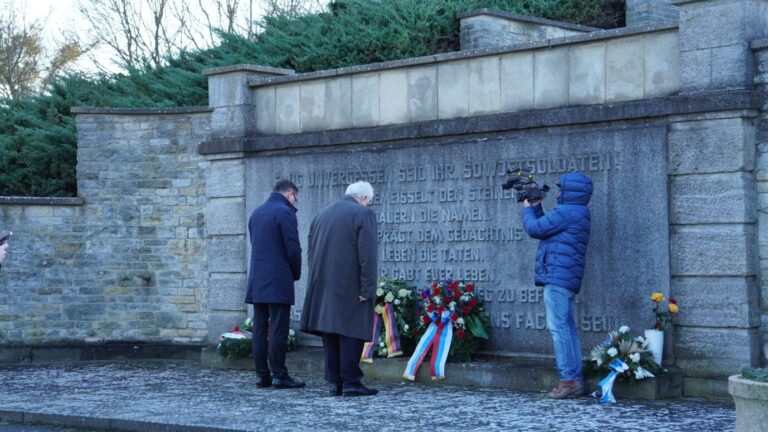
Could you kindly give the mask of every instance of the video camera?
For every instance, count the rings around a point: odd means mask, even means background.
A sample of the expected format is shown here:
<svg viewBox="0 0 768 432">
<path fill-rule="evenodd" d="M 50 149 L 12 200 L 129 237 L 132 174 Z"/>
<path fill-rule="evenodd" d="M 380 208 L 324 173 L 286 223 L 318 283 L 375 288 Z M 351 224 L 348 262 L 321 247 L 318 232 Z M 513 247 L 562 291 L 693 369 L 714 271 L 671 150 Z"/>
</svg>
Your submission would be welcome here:
<svg viewBox="0 0 768 432">
<path fill-rule="evenodd" d="M 514 170 L 510 167 L 507 172 L 509 179 L 502 185 L 502 189 L 506 190 L 511 189 L 515 189 L 517 202 L 522 202 L 526 200 L 530 203 L 541 201 L 545 198 L 546 194 L 551 188 L 547 185 L 539 186 L 534 180 L 534 176 L 528 170 L 520 169 Z"/>
</svg>

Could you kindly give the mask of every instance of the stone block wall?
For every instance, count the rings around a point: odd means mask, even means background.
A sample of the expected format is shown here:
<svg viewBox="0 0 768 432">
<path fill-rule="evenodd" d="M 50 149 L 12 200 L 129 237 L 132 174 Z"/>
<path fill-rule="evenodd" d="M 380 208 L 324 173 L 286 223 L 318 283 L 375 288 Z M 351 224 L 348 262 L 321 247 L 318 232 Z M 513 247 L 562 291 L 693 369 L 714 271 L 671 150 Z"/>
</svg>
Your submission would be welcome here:
<svg viewBox="0 0 768 432">
<path fill-rule="evenodd" d="M 388 63 L 280 77 L 247 79 L 253 89 L 255 134 L 293 134 L 360 127 L 381 126 L 567 106 L 591 105 L 668 96 L 679 90 L 678 39 L 676 26 L 655 28 L 627 29 L 550 40 L 480 54 L 454 53 Z"/>
<path fill-rule="evenodd" d="M 0 203 L 0 225 L 15 231 L 12 254 L 1 271 L 0 345 L 133 340 L 200 344 L 208 334 L 205 206 L 207 202 L 203 173 L 209 164 L 195 149 L 209 133 L 210 109 L 201 109 L 159 110 L 76 109 L 78 133 L 78 205 L 59 206 Z"/>
<path fill-rule="evenodd" d="M 40 344 L 67 338 L 84 338 L 92 335 L 90 326 L 83 324 L 83 316 L 100 308 L 86 301 L 93 278 L 82 270 L 82 266 L 89 263 L 83 257 L 85 230 L 83 201 L 76 198 L 57 198 L 39 199 L 1 198 L 0 203 L 0 229 L 13 230 L 8 257 L 0 270 L 0 345 L 25 343 Z"/>
<path fill-rule="evenodd" d="M 626 0 L 626 27 L 649 25 L 656 23 L 663 22 L 675 21 L 679 20 L 679 8 L 672 4 L 672 0 Z"/>
<path fill-rule="evenodd" d="M 460 26 L 460 50 L 467 50 L 491 48 L 576 35 L 599 30 L 595 28 L 562 22 L 488 9 L 483 9 L 459 14 Z"/>
<path fill-rule="evenodd" d="M 762 301 L 761 305 L 762 337 L 763 344 L 762 346 L 765 363 L 768 364 L 768 99 L 764 99 L 762 111 L 758 120 L 756 151 L 757 208 L 758 245 L 759 253 L 759 291 Z M 763 91 L 768 91 L 768 39 L 762 39 L 751 43 L 754 51 L 756 64 L 756 73 L 754 83 L 757 88 Z"/>
</svg>

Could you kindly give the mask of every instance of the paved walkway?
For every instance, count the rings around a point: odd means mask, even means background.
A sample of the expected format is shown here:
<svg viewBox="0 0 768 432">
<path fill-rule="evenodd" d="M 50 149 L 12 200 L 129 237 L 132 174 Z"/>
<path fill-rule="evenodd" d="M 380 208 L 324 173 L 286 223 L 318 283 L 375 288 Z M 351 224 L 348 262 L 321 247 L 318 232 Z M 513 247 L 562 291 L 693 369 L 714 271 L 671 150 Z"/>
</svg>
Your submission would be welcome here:
<svg viewBox="0 0 768 432">
<path fill-rule="evenodd" d="M 0 420 L 37 421 L 74 426 L 91 426 L 100 429 L 188 431 L 224 430 L 285 431 L 392 431 L 415 430 L 466 431 L 470 430 L 561 431 L 726 431 L 734 430 L 735 412 L 731 405 L 687 400 L 642 402 L 622 401 L 614 405 L 599 405 L 589 397 L 555 402 L 538 393 L 515 393 L 508 390 L 400 383 L 367 383 L 383 391 L 379 396 L 359 398 L 328 397 L 325 383 L 319 377 L 299 377 L 309 384 L 304 390 L 257 389 L 253 372 L 202 368 L 194 363 L 167 362 L 90 363 L 12 366 L 0 367 Z"/>
</svg>

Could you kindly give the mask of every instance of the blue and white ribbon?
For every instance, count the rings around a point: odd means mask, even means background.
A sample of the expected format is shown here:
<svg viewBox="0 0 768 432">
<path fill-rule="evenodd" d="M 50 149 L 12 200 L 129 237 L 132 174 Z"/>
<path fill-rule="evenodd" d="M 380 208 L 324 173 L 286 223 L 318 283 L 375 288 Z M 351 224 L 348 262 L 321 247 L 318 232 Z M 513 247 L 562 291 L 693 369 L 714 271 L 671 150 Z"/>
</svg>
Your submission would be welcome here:
<svg viewBox="0 0 768 432">
<path fill-rule="evenodd" d="M 403 377 L 410 380 L 414 380 L 419 367 L 422 363 L 430 349 L 432 350 L 432 355 L 430 363 L 430 373 L 433 380 L 441 379 L 445 379 L 445 364 L 447 360 L 451 345 L 453 329 L 449 311 L 444 311 L 439 315 L 433 311 L 430 316 L 432 320 L 425 333 L 422 337 L 407 364 Z"/>
<path fill-rule="evenodd" d="M 603 404 L 615 403 L 616 401 L 612 391 L 615 380 L 618 375 L 629 370 L 629 365 L 618 359 L 614 359 L 609 365 L 611 372 L 602 380 L 599 383 L 600 390 L 596 391 L 591 394 L 592 397 L 599 398 L 598 403 Z"/>
</svg>

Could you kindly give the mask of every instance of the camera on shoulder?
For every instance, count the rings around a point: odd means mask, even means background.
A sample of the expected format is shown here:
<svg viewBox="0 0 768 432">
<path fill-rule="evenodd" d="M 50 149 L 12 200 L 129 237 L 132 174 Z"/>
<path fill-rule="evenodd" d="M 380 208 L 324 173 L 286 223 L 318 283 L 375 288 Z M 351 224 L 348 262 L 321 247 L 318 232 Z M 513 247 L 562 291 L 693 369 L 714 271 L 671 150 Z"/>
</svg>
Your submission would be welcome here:
<svg viewBox="0 0 768 432">
<path fill-rule="evenodd" d="M 515 189 L 517 202 L 522 202 L 526 200 L 530 203 L 543 200 L 550 189 L 548 185 L 539 186 L 535 181 L 532 173 L 528 170 L 521 169 L 513 170 L 511 167 L 507 172 L 509 178 L 502 186 L 503 190 Z"/>
</svg>

